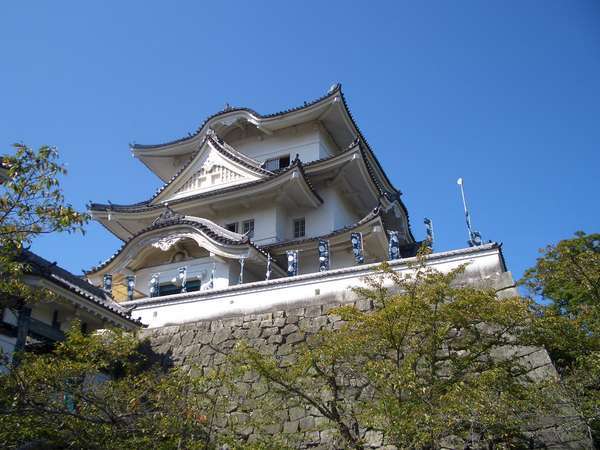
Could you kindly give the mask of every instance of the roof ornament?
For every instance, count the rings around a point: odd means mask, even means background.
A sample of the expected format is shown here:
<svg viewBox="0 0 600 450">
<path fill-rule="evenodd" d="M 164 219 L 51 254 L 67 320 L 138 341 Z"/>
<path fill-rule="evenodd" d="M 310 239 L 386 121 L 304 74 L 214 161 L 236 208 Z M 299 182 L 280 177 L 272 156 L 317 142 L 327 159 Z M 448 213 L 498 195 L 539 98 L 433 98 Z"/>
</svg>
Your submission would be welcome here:
<svg viewBox="0 0 600 450">
<path fill-rule="evenodd" d="M 330 94 L 334 92 L 334 91 L 340 87 L 340 83 L 335 83 L 331 85 L 328 91 L 328 94 Z"/>
<path fill-rule="evenodd" d="M 167 251 L 174 246 L 184 238 L 181 236 L 166 236 L 151 244 L 153 248 L 157 248 L 164 252 Z"/>
<path fill-rule="evenodd" d="M 464 184 L 462 177 L 457 180 L 457 183 L 460 187 L 465 216 L 469 239 L 467 242 L 470 247 L 479 246 L 483 244 L 483 241 L 480 233 L 472 229 L 470 214 L 467 207 L 463 186 Z"/>
<path fill-rule="evenodd" d="M 223 111 L 229 111 L 234 109 L 227 101 L 224 106 Z"/>
<path fill-rule="evenodd" d="M 183 219 L 185 216 L 177 213 L 170 208 L 169 209 L 168 203 L 164 203 L 165 208 L 161 215 L 154 220 L 152 224 L 153 226 L 162 224 L 166 222 L 170 222 Z"/>
<path fill-rule="evenodd" d="M 433 247 L 434 237 L 433 224 L 432 220 L 428 218 L 424 218 L 424 223 L 426 226 L 426 236 L 425 243 L 428 247 L 432 249 Z"/>
</svg>

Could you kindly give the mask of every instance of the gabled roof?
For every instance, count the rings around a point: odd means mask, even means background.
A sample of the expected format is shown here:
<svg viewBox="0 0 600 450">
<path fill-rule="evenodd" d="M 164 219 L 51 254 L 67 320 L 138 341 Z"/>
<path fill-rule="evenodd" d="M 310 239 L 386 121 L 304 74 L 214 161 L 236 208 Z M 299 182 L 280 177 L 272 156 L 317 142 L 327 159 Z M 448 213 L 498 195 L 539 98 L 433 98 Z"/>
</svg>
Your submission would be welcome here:
<svg viewBox="0 0 600 450">
<path fill-rule="evenodd" d="M 130 318 L 130 311 L 117 303 L 112 299 L 106 291 L 91 284 L 81 277 L 75 275 L 53 262 L 53 263 L 30 251 L 25 250 L 22 255 L 22 259 L 29 267 L 29 274 L 38 276 L 45 279 L 74 293 L 84 300 L 100 307 L 105 310 L 109 314 L 113 314 L 118 316 L 137 326 L 142 326 L 141 321 Z"/>
<path fill-rule="evenodd" d="M 202 151 L 208 145 L 215 150 L 225 158 L 234 164 L 239 166 L 262 178 L 273 175 L 273 172 L 267 170 L 262 167 L 261 163 L 245 155 L 226 143 L 213 132 L 206 135 L 194 153 L 190 157 L 186 163 L 175 173 L 171 179 L 160 187 L 149 201 L 151 203 L 156 203 L 155 200 L 158 200 L 162 193 L 179 180 L 180 177 L 184 176 L 192 165 L 198 158 Z"/>
<path fill-rule="evenodd" d="M 276 173 L 270 172 L 270 175 L 258 180 L 238 185 L 232 186 L 192 195 L 182 198 L 173 200 L 169 202 L 169 206 L 171 206 L 198 199 L 215 197 L 237 191 L 244 190 L 274 182 L 283 178 L 292 176 L 295 171 L 301 175 L 300 178 L 318 202 L 324 202 L 314 189 L 313 185 L 306 176 L 302 162 L 298 159 L 295 159 L 290 166 Z M 92 211 L 140 212 L 138 211 L 157 210 L 165 207 L 161 204 L 153 204 L 152 202 L 156 195 L 151 198 L 152 199 L 128 205 L 92 203 L 88 207 Z"/>
</svg>

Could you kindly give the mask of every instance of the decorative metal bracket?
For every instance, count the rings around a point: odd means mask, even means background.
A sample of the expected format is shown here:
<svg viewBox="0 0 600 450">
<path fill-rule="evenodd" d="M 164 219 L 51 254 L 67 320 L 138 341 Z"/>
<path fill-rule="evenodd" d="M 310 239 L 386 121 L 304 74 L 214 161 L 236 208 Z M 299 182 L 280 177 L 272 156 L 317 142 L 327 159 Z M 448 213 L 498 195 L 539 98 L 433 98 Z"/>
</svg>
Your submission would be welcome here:
<svg viewBox="0 0 600 450">
<path fill-rule="evenodd" d="M 165 209 L 158 218 L 153 221 L 152 225 L 158 225 L 167 222 L 183 219 L 185 216 L 177 213 L 172 210 L 166 203 L 165 205 Z"/>
</svg>

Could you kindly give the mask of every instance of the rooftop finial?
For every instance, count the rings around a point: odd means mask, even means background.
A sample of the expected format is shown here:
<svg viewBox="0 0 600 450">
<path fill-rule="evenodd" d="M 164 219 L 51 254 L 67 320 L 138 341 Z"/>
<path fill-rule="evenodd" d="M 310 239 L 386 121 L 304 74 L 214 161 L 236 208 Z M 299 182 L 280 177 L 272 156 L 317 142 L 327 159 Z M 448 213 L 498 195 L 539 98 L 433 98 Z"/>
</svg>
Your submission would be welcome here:
<svg viewBox="0 0 600 450">
<path fill-rule="evenodd" d="M 470 214 L 467 207 L 464 191 L 464 182 L 461 176 L 457 181 L 457 183 L 460 187 L 463 204 L 465 215 L 466 222 L 469 238 L 468 243 L 470 247 L 482 245 L 483 241 L 479 232 L 472 229 Z"/>
<path fill-rule="evenodd" d="M 330 94 L 334 92 L 335 90 L 339 88 L 340 84 L 341 83 L 335 83 L 331 85 L 328 91 L 328 94 Z"/>
</svg>

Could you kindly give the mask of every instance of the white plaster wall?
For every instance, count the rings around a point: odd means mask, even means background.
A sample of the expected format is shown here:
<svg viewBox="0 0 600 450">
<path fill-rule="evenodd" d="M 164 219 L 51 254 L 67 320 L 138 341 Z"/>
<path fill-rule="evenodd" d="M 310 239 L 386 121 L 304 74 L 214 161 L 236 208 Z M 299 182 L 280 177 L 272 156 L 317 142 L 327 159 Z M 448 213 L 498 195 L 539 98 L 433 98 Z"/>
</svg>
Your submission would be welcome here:
<svg viewBox="0 0 600 450">
<path fill-rule="evenodd" d="M 319 158 L 325 158 L 333 155 L 339 152 L 340 150 L 334 142 L 326 131 L 321 128 L 319 132 L 319 140 L 320 138 L 319 147 Z"/>
<path fill-rule="evenodd" d="M 350 205 L 346 200 L 333 186 L 324 190 L 322 194 L 324 197 L 332 216 L 332 224 L 333 230 L 337 230 L 354 223 L 361 219 L 356 213 L 354 213 Z"/>
<path fill-rule="evenodd" d="M 314 122 L 301 125 L 287 128 L 278 131 L 269 136 L 265 134 L 236 140 L 229 142 L 234 148 L 250 157 L 260 161 L 265 161 L 269 159 L 290 154 L 290 159 L 293 160 L 297 153 L 303 162 L 307 162 L 319 159 L 321 150 L 319 129 Z"/>
<path fill-rule="evenodd" d="M 363 277 L 372 273 L 378 268 L 378 263 L 328 271 L 324 274 L 316 273 L 274 280 L 246 284 L 209 292 L 181 294 L 154 299 L 138 300 L 124 304 L 135 307 L 132 315 L 151 327 L 156 327 L 223 317 L 264 312 L 277 308 L 284 309 L 319 302 L 323 300 L 341 302 L 354 301 L 354 295 L 350 288 L 364 285 Z M 463 264 L 467 264 L 465 276 L 483 280 L 504 272 L 499 249 L 489 246 L 480 248 L 430 255 L 427 265 L 441 272 L 447 272 Z M 390 261 L 393 270 L 399 273 L 409 273 L 413 270 L 407 264 L 414 259 Z"/>
<path fill-rule="evenodd" d="M 323 204 L 317 208 L 289 208 L 281 211 L 276 215 L 279 222 L 277 228 L 279 241 L 287 240 L 293 238 L 293 223 L 294 219 L 304 217 L 306 228 L 306 237 L 315 237 L 327 234 L 352 224 L 361 219 L 351 209 L 347 203 L 337 191 L 332 187 L 322 189 L 318 191 L 323 200 Z"/>
<path fill-rule="evenodd" d="M 271 205 L 266 205 L 262 208 L 242 209 L 222 213 L 215 222 L 224 227 L 226 224 L 236 222 L 238 223 L 238 233 L 243 233 L 242 222 L 246 220 L 254 219 L 255 228 L 253 241 L 260 245 L 275 242 L 277 238 L 276 217 L 276 209 Z"/>
</svg>

